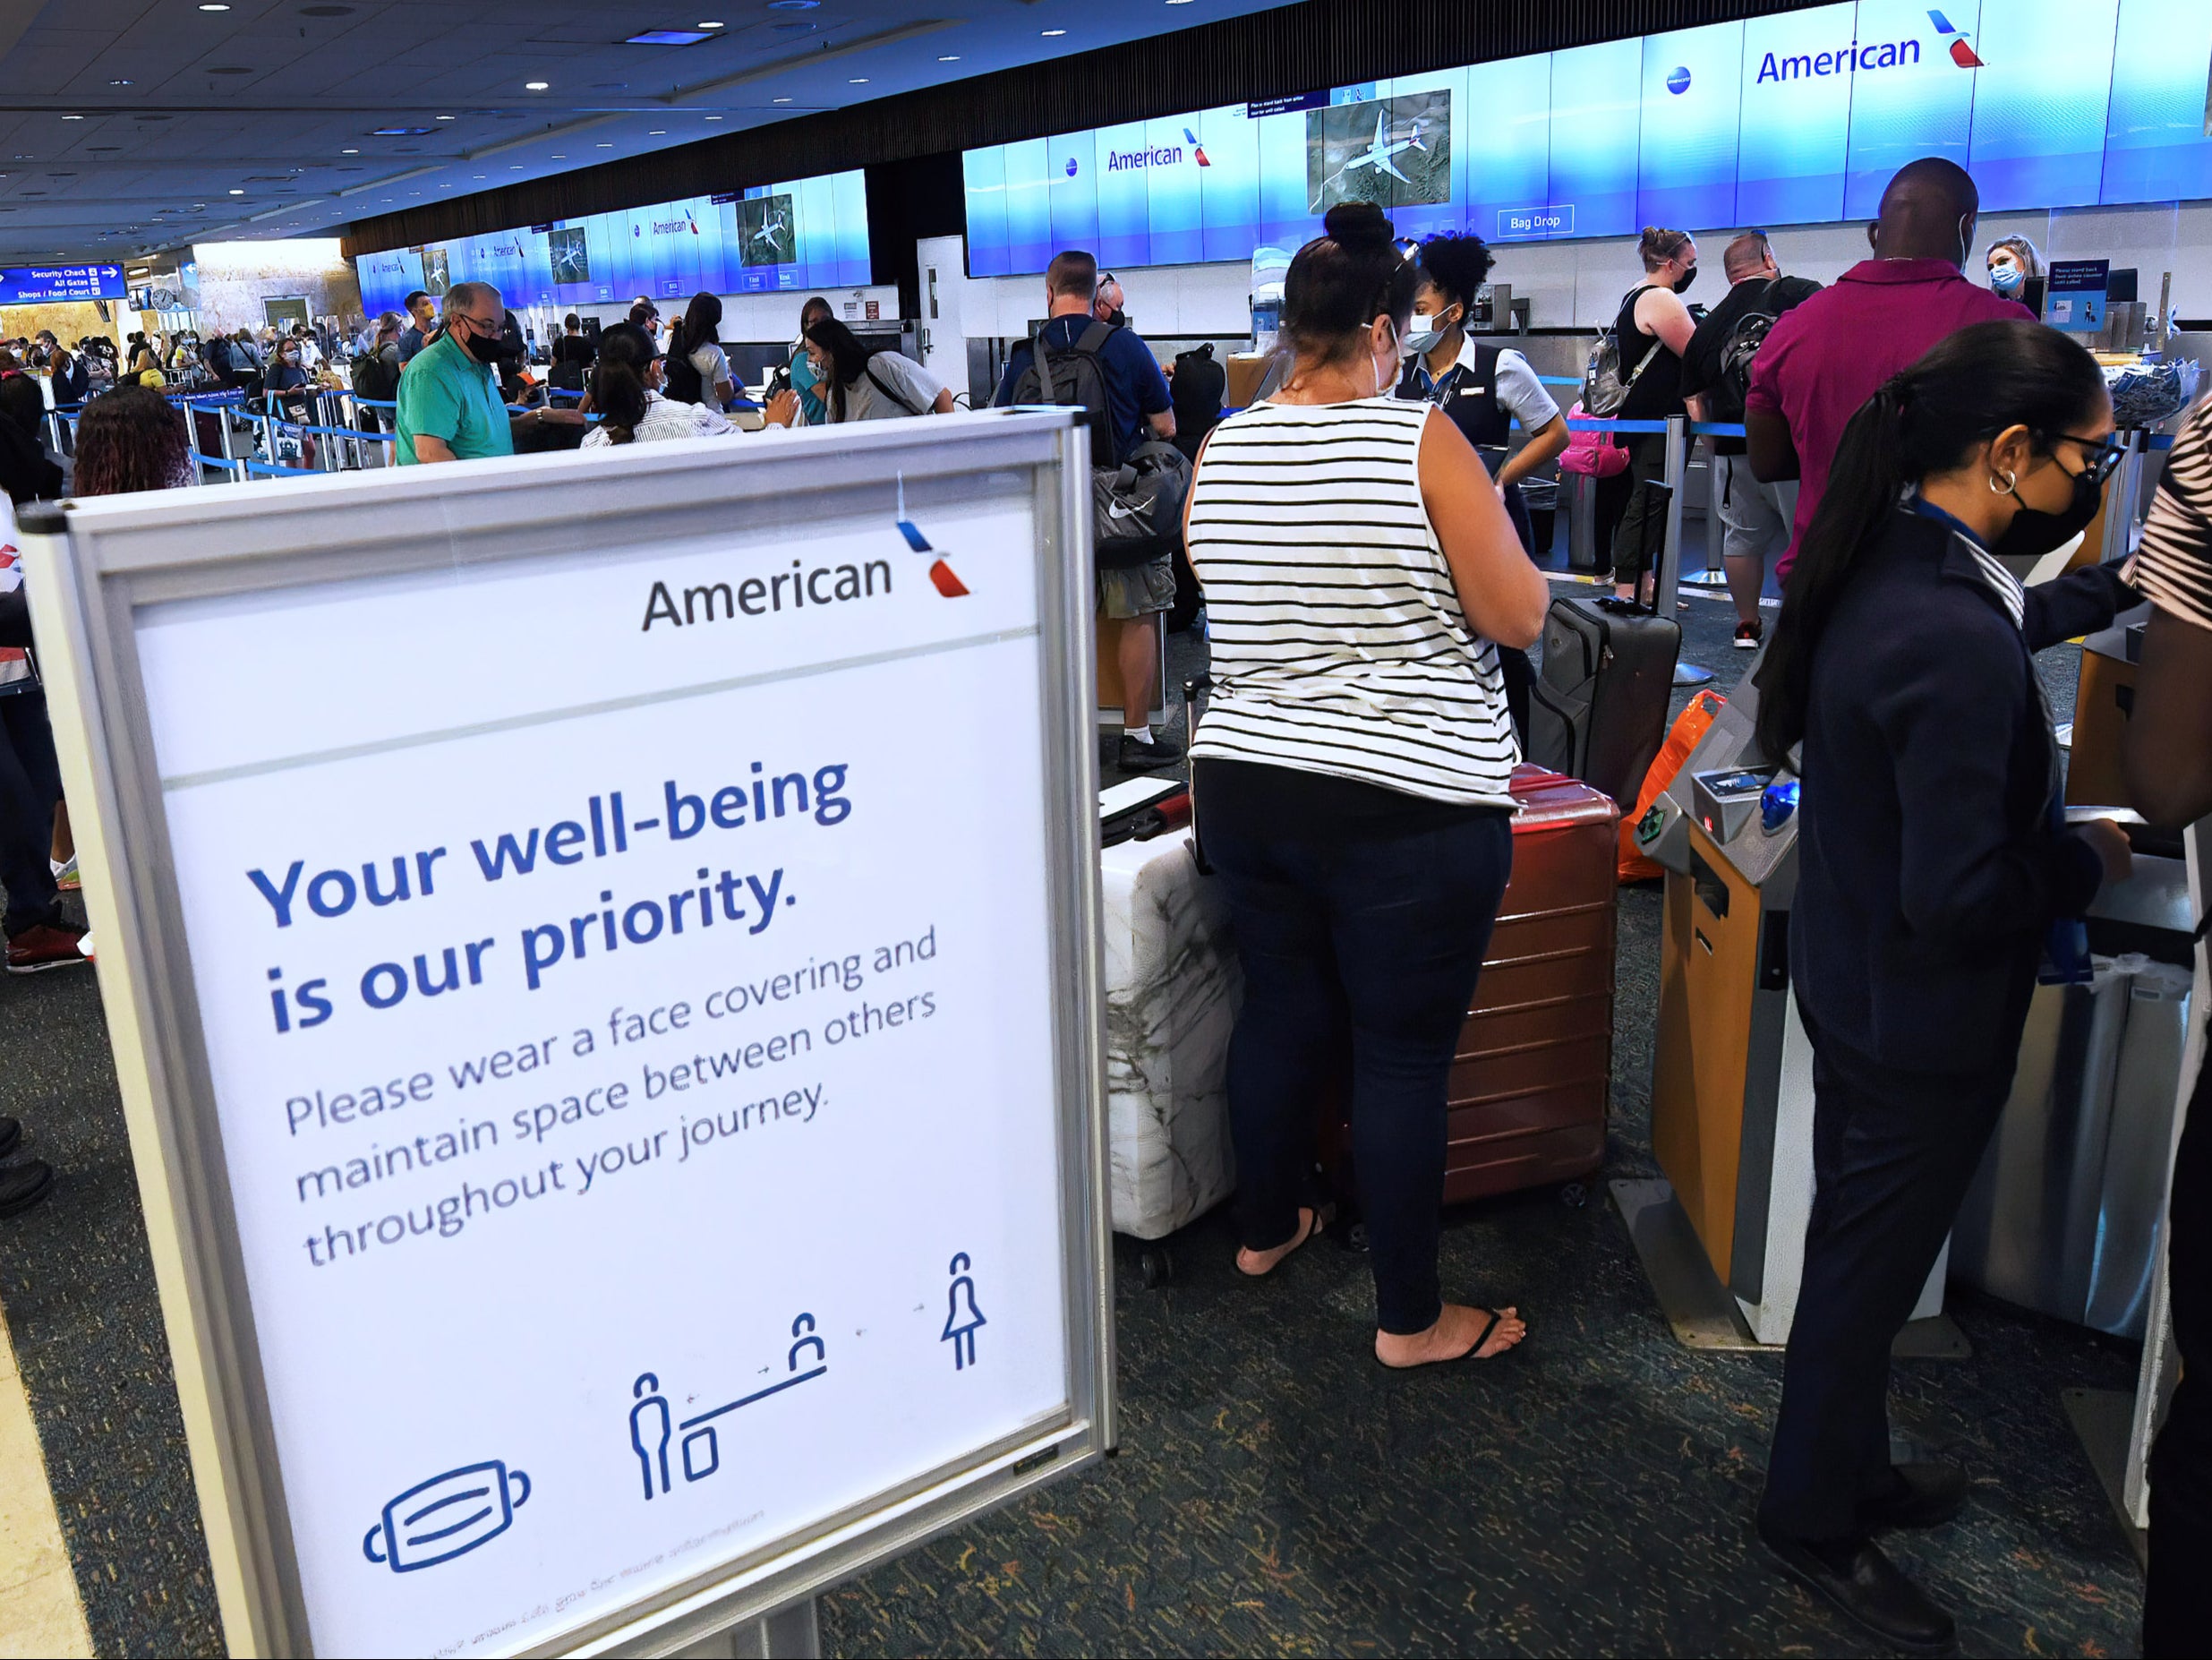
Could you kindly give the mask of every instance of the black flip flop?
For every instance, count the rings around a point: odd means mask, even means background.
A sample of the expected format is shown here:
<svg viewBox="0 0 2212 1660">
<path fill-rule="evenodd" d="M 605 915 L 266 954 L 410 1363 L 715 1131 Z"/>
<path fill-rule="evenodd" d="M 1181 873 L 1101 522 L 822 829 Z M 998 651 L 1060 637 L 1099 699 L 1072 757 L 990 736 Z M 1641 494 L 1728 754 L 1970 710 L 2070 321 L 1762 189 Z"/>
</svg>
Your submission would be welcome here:
<svg viewBox="0 0 2212 1660">
<path fill-rule="evenodd" d="M 1285 1254 L 1271 1267 L 1258 1273 L 1251 1273 L 1238 1264 L 1234 1264 L 1241 1278 L 1252 1281 L 1264 1280 L 1278 1271 L 1299 1250 L 1310 1243 L 1334 1220 L 1335 1205 L 1301 1206 L 1302 1213 L 1311 1219 L 1302 1233 L 1294 1236 Z"/>
<path fill-rule="evenodd" d="M 1387 1373 L 1398 1375 L 1454 1367 L 1479 1356 L 1482 1348 L 1500 1322 L 1503 1314 L 1495 1309 L 1483 1309 L 1488 1318 L 1473 1342 L 1459 1355 L 1446 1360 L 1424 1363 L 1411 1366 L 1393 1366 L 1374 1356 L 1374 1364 Z M 1489 1358 L 1495 1359 L 1513 1351 L 1508 1349 Z"/>
</svg>

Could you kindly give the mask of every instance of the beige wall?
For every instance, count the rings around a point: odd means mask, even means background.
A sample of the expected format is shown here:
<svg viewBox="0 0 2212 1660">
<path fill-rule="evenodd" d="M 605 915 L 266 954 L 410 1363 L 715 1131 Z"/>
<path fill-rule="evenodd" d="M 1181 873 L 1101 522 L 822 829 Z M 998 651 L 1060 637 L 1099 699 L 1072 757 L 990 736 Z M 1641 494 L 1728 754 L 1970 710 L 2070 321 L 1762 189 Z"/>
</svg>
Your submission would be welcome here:
<svg viewBox="0 0 2212 1660">
<path fill-rule="evenodd" d="M 62 343 L 72 347 L 87 335 L 105 335 L 121 341 L 114 323 L 102 321 L 96 307 L 90 302 L 60 302 L 0 308 L 0 338 L 34 338 L 41 329 L 50 329 Z M 108 302 L 111 316 L 122 315 L 123 301 Z"/>
<path fill-rule="evenodd" d="M 201 244 L 192 250 L 199 274 L 200 316 L 202 333 L 260 328 L 265 323 L 262 298 L 304 296 L 312 315 L 349 318 L 360 312 L 363 303 L 353 267 L 339 255 L 337 239 L 299 239 L 262 243 Z"/>
</svg>

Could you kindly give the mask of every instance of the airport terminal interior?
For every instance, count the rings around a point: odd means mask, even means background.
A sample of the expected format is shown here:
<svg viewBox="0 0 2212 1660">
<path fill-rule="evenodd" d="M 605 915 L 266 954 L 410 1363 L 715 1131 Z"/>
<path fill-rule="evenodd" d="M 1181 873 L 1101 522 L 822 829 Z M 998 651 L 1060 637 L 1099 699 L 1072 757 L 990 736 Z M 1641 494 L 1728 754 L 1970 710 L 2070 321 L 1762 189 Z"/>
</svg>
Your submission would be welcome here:
<svg viewBox="0 0 2212 1660">
<path fill-rule="evenodd" d="M 2204 1065 L 2212 836 L 2212 15 L 2200 0 L 964 0 L 643 4 L 22 0 L 0 18 L 0 1655 L 2157 1655 L 2201 1652 L 2212 1533 Z"/>
</svg>

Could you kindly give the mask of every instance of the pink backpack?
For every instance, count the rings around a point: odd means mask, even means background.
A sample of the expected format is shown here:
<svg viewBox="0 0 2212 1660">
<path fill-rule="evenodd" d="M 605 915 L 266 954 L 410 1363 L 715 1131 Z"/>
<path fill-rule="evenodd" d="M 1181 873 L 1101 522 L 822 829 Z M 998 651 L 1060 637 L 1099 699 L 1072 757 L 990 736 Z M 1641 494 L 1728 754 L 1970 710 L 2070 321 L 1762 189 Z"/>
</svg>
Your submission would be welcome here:
<svg viewBox="0 0 2212 1660">
<path fill-rule="evenodd" d="M 1563 472 L 1583 474 L 1602 478 L 1616 476 L 1627 469 L 1629 461 L 1626 449 L 1615 441 L 1610 432 L 1576 430 L 1570 431 L 1568 446 L 1559 458 L 1559 466 Z M 1570 407 L 1567 417 L 1570 421 L 1587 418 L 1584 406 L 1578 401 Z"/>
</svg>

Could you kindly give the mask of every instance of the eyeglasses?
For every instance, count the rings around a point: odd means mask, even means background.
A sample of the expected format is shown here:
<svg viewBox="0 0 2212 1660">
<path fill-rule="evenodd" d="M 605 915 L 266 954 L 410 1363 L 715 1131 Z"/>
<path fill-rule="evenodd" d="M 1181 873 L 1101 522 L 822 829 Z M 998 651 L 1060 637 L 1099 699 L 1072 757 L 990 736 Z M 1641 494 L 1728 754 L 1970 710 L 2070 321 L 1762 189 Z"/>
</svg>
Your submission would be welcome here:
<svg viewBox="0 0 2212 1660">
<path fill-rule="evenodd" d="M 2063 441 L 2078 445 L 2089 455 L 2082 475 L 2100 484 L 2109 478 L 2125 458 L 2127 451 L 2123 447 L 2109 440 L 2092 440 L 2063 433 L 2053 435 L 2055 441 Z"/>
</svg>

